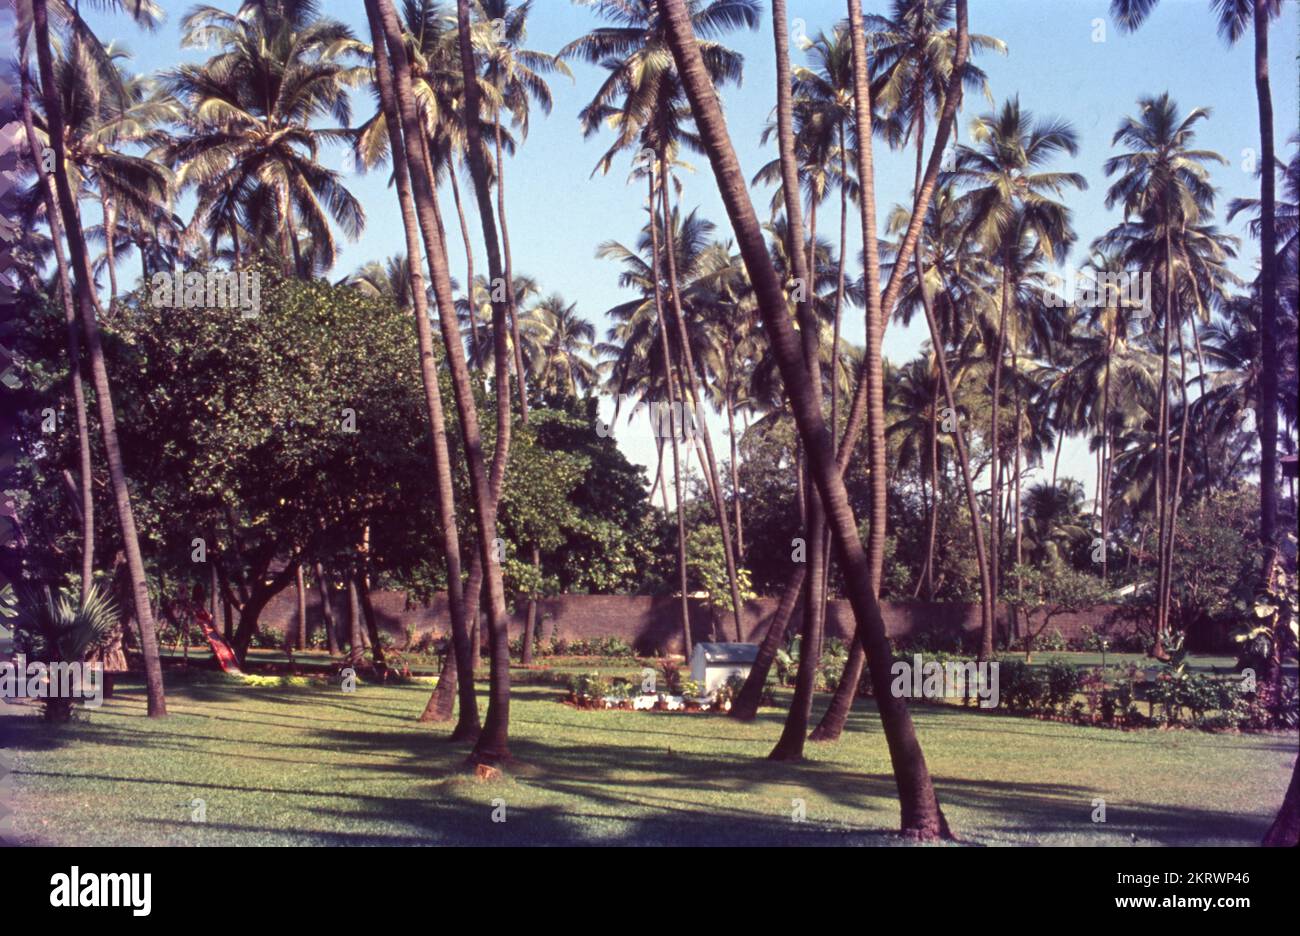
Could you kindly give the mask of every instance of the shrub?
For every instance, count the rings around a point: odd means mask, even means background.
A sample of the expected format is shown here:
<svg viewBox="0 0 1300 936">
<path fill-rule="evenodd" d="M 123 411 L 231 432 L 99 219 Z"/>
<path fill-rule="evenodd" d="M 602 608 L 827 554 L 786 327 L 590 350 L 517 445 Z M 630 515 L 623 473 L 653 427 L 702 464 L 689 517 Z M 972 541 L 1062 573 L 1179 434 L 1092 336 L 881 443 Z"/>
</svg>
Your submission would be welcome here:
<svg viewBox="0 0 1300 936">
<path fill-rule="evenodd" d="M 1048 660 L 1045 670 L 1047 690 L 1046 702 L 1049 709 L 1065 714 L 1081 684 L 1081 675 L 1079 667 L 1074 664 L 1058 659 Z"/>
<path fill-rule="evenodd" d="M 612 687 L 609 681 L 603 678 L 597 673 L 592 673 L 575 675 L 570 677 L 568 683 L 570 701 L 583 706 L 601 704 L 605 696 L 611 694 Z"/>
</svg>

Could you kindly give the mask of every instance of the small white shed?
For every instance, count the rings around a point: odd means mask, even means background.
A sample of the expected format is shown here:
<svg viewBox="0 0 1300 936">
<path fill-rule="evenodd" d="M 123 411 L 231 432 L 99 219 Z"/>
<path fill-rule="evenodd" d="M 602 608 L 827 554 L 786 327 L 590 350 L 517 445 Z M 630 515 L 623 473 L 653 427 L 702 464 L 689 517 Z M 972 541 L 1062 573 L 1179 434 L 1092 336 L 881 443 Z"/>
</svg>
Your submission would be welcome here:
<svg viewBox="0 0 1300 936">
<path fill-rule="evenodd" d="M 691 680 L 699 684 L 706 696 L 723 687 L 732 676 L 747 677 L 757 656 L 758 645 L 749 643 L 717 643 L 705 642 L 695 644 L 690 663 L 691 669 Z"/>
</svg>

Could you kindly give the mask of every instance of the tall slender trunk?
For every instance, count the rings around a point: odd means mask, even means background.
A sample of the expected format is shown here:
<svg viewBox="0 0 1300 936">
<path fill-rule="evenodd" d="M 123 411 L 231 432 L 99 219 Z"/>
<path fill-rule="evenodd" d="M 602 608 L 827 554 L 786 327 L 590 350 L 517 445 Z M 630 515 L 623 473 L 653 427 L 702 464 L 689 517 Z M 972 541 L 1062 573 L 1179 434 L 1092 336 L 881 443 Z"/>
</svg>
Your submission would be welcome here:
<svg viewBox="0 0 1300 936">
<path fill-rule="evenodd" d="M 737 563 L 741 561 L 745 554 L 743 533 L 741 499 L 738 470 L 738 446 L 734 416 L 735 406 L 735 388 L 733 376 L 734 360 L 734 347 L 729 335 L 725 348 L 725 404 L 730 450 L 730 471 L 731 475 Z"/>
<path fill-rule="evenodd" d="M 1168 623 L 1166 576 L 1167 567 L 1166 558 L 1169 547 L 1170 448 L 1169 444 L 1170 424 L 1169 399 L 1170 339 L 1174 309 L 1175 275 L 1173 270 L 1170 225 L 1171 221 L 1170 212 L 1166 210 L 1164 220 L 1164 280 L 1165 304 L 1161 348 L 1161 373 L 1159 386 L 1158 449 L 1159 466 L 1157 475 L 1158 499 L 1157 602 L 1156 606 L 1154 655 L 1164 656 L 1163 643 Z"/>
<path fill-rule="evenodd" d="M 512 259 L 506 215 L 502 131 L 499 115 L 494 121 L 496 168 L 497 207 L 501 230 L 501 242 L 504 264 L 504 271 L 514 363 L 517 381 L 522 423 L 526 424 L 528 420 L 528 406 L 526 388 L 526 376 L 518 320 L 518 308 L 513 279 Z"/>
<path fill-rule="evenodd" d="M 788 41 L 788 20 L 785 0 L 773 0 L 772 9 L 777 91 L 776 113 L 782 185 L 787 226 L 787 252 L 798 296 L 796 307 L 800 328 L 803 376 L 820 420 L 822 409 L 821 369 L 818 325 L 814 306 L 815 290 L 805 250 L 798 172 L 794 143 L 792 86 Z M 819 661 L 825 517 L 821 498 L 811 478 L 806 486 L 806 531 L 807 569 L 800 657 L 794 696 L 780 737 L 769 758 L 779 760 L 802 760 Z"/>
<path fill-rule="evenodd" d="M 689 405 L 691 418 L 685 431 L 694 431 L 703 443 L 705 456 L 704 473 L 709 486 L 716 517 L 721 533 L 733 608 L 733 617 L 738 641 L 743 640 L 741 619 L 742 611 L 736 556 L 718 473 L 710 432 L 705 419 L 704 406 L 687 330 L 687 324 L 681 303 L 672 220 L 669 198 L 669 169 L 665 153 L 659 152 L 658 157 L 660 169 L 660 195 L 663 216 L 666 264 L 668 277 L 670 302 L 675 320 L 675 330 L 678 340 L 683 413 Z"/>
<path fill-rule="evenodd" d="M 1263 167 L 1261 174 L 1261 270 L 1259 279 L 1261 307 L 1261 360 L 1257 406 L 1257 425 L 1261 452 L 1259 537 L 1261 551 L 1260 584 L 1265 589 L 1271 589 L 1279 552 L 1276 530 L 1278 492 L 1277 471 L 1279 367 L 1276 280 L 1277 262 L 1275 186 L 1276 180 L 1272 98 L 1269 77 L 1268 33 L 1271 0 L 1255 0 L 1253 14 L 1255 77 Z M 1290 841 L 1295 843 L 1297 825 L 1294 778 L 1287 801 L 1291 804 Z M 1281 668 L 1270 664 L 1272 683 L 1280 688 Z M 1288 810 L 1286 802 L 1270 835 L 1272 839 Z M 1274 628 L 1283 628 L 1282 615 L 1274 615 Z M 1278 647 L 1284 636 L 1281 632 L 1274 634 L 1274 648 Z"/>
<path fill-rule="evenodd" d="M 1168 510 L 1169 539 L 1165 561 L 1165 594 L 1163 599 L 1167 620 L 1172 606 L 1173 557 L 1175 549 L 1177 521 L 1182 489 L 1189 418 L 1189 410 L 1186 380 L 1186 358 L 1182 328 L 1180 320 L 1177 331 L 1177 341 L 1179 357 L 1179 389 L 1181 410 L 1179 443 L 1171 483 L 1171 493 Z"/>
<path fill-rule="evenodd" d="M 991 455 L 990 566 L 993 608 L 996 615 L 1000 586 L 1003 542 L 1002 535 L 1002 490 L 1003 470 L 1000 433 L 1001 385 L 1004 343 L 1008 318 L 1008 276 L 1009 256 L 1004 255 L 1001 274 L 999 323 L 994 352 L 991 403 L 990 449 Z M 982 627 L 978 658 L 981 662 L 992 658 L 994 621 Z"/>
<path fill-rule="evenodd" d="M 79 310 L 86 341 L 114 503 L 119 522 L 132 590 L 134 610 L 140 633 L 147 688 L 147 710 L 150 717 L 166 716 L 165 695 L 154 619 L 149 597 L 147 581 L 117 431 L 116 419 L 91 287 L 92 279 L 87 248 L 68 178 L 63 145 L 54 145 L 54 175 L 74 277 Z M 33 20 L 37 54 L 50 137 L 56 143 L 64 139 L 64 119 L 55 81 L 49 36 L 47 0 L 32 0 Z"/>
<path fill-rule="evenodd" d="M 1262 349 L 1257 423 L 1261 449 L 1260 541 L 1264 554 L 1264 568 L 1271 568 L 1277 553 L 1276 535 L 1277 491 L 1276 479 L 1278 422 L 1277 405 L 1279 364 L 1276 289 L 1275 156 L 1272 103 L 1269 75 L 1268 34 L 1269 0 L 1254 0 L 1255 80 L 1259 117 L 1263 170 L 1261 174 L 1261 267 L 1260 280 Z"/>
<path fill-rule="evenodd" d="M 456 661 L 456 668 L 445 676 L 455 676 L 460 704 L 460 716 L 451 737 L 456 740 L 476 740 L 480 730 L 467 623 L 450 454 L 429 316 L 427 293 L 420 267 L 420 230 L 412 192 L 410 171 L 391 65 L 384 40 L 383 25 L 376 8 L 367 3 L 366 7 L 372 36 L 377 82 L 385 115 L 393 161 L 395 183 L 403 225 L 426 413 L 429 425 L 436 499 L 447 578 L 452 647 L 447 659 Z M 432 695 L 420 720 L 448 720 L 451 708 L 435 706 Z"/>
<path fill-rule="evenodd" d="M 930 455 L 929 461 L 930 483 L 929 527 L 928 531 L 925 567 L 925 583 L 927 600 L 933 602 L 935 598 L 934 571 L 940 492 L 940 483 L 939 460 L 937 395 L 940 389 L 938 374 L 936 373 L 931 394 L 931 416 L 929 429 Z"/>
<path fill-rule="evenodd" d="M 858 623 L 855 638 L 865 644 L 874 685 L 889 685 L 890 651 L 878 601 L 870 586 L 870 570 L 834 451 L 834 443 L 821 413 L 821 400 L 812 387 L 809 367 L 788 314 L 785 299 L 722 116 L 719 101 L 695 41 L 685 0 L 658 0 L 669 44 L 740 248 L 790 401 L 800 436 L 805 442 L 815 482 L 839 549 L 849 595 Z M 904 700 L 884 692 L 878 704 L 899 790 L 902 831 L 917 838 L 933 839 L 950 835 L 934 792 L 933 785 Z M 865 100 L 864 42 L 862 38 L 860 3 L 849 0 L 851 22 L 856 21 L 854 44 L 858 64 L 854 80 Z M 965 0 L 958 0 L 958 20 L 964 27 L 966 16 Z M 860 138 L 864 149 L 870 142 L 870 134 Z"/>
<path fill-rule="evenodd" d="M 969 53 L 969 38 L 966 0 L 957 0 L 957 34 L 952 68 L 924 177 L 914 201 L 912 213 L 881 301 L 882 316 L 887 317 L 897 299 L 907 264 L 911 262 L 940 172 L 943 151 L 953 130 Z M 842 476 L 862 430 L 866 417 L 868 385 L 864 375 L 860 374 L 835 459 L 838 470 Z M 794 606 L 783 597 L 800 589 L 805 569 L 797 565 L 792 571 L 776 615 L 770 623 L 768 633 L 784 633 L 790 611 L 782 619 L 781 609 Z M 742 695 L 757 698 L 767 673 L 755 664 L 747 680 Z M 801 440 L 796 435 L 796 452 Z"/>
<path fill-rule="evenodd" d="M 479 326 L 474 298 L 474 265 L 472 240 L 462 200 L 453 162 L 449 159 L 448 175 L 466 256 L 466 299 L 470 312 L 470 325 L 471 341 L 476 349 L 482 346 L 482 340 L 479 331 Z"/>
<path fill-rule="evenodd" d="M 657 190 L 655 178 L 655 165 L 649 166 L 649 222 L 651 231 L 653 294 L 668 401 L 678 540 L 678 567 L 681 622 L 685 657 L 689 660 L 692 652 L 687 574 L 685 514 L 682 498 L 683 476 L 678 441 L 676 394 L 674 388 L 673 361 L 664 311 L 657 215 Z M 662 431 L 662 420 L 657 420 L 652 416 L 652 431 L 659 435 Z"/>
<path fill-rule="evenodd" d="M 115 210 L 110 197 L 103 191 L 101 182 L 100 200 L 102 213 L 102 222 L 105 238 L 105 260 L 108 272 L 110 285 L 109 309 L 116 305 L 118 293 L 115 250 Z"/>
<path fill-rule="evenodd" d="M 42 171 L 42 151 L 36 134 L 31 105 L 31 86 L 28 63 L 28 43 L 23 41 L 20 48 L 20 74 L 22 114 L 31 159 L 39 177 L 55 259 L 61 301 L 64 309 L 65 337 L 69 360 L 69 377 L 78 437 L 79 485 L 79 516 L 81 528 L 81 562 L 80 599 L 84 603 L 93 581 L 94 547 L 95 543 L 94 522 L 93 469 L 87 407 L 85 394 L 75 298 L 63 245 L 63 228 L 54 185 L 48 173 Z"/>
<path fill-rule="evenodd" d="M 490 631 L 492 636 L 492 675 L 487 716 L 483 729 L 469 758 L 472 763 L 493 763 L 508 759 L 509 660 L 505 626 L 505 607 L 500 567 L 496 560 L 496 502 L 488 485 L 473 389 L 464 355 L 463 337 L 457 325 L 446 254 L 433 186 L 420 158 L 418 135 L 422 132 L 412 88 L 410 68 L 399 22 L 390 0 L 366 0 L 368 8 L 373 4 L 386 39 L 416 213 L 422 235 L 464 441 L 465 455 L 479 528 L 479 551 L 488 585 Z M 469 73 L 466 89 L 466 109 L 472 162 L 482 215 L 486 190 L 477 130 L 478 90 L 475 83 L 472 50 L 468 49 L 468 7 L 462 2 L 458 10 L 463 69 Z M 498 350 L 504 352 L 504 311 L 498 304 L 494 309 Z M 494 235 L 488 239 L 490 271 L 499 276 L 500 266 Z M 493 226 L 489 200 L 484 225 Z M 508 409 L 508 392 L 498 399 Z M 497 446 L 506 445 L 508 440 L 498 437 Z"/>
<path fill-rule="evenodd" d="M 1107 331 L 1103 383 L 1102 420 L 1102 442 L 1101 449 L 1102 469 L 1100 473 L 1100 537 L 1102 541 L 1101 580 L 1104 587 L 1108 582 L 1108 537 L 1110 516 L 1111 454 L 1110 396 L 1111 366 L 1117 334 L 1119 309 L 1116 308 L 1116 322 Z"/>
</svg>

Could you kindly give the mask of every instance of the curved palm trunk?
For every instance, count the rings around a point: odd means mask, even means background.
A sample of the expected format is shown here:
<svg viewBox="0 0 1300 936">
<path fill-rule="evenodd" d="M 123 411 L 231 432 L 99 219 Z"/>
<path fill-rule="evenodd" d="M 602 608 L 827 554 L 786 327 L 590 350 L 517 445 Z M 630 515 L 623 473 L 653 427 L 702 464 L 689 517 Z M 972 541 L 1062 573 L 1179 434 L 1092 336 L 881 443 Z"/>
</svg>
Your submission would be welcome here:
<svg viewBox="0 0 1300 936">
<path fill-rule="evenodd" d="M 92 278 L 86 244 L 68 179 L 63 147 L 55 145 L 54 177 L 68 244 L 80 315 L 90 362 L 115 509 L 118 517 L 132 590 L 133 605 L 139 630 L 146 677 L 149 717 L 166 716 L 166 703 L 154 620 L 149 598 L 147 581 L 117 432 L 116 419 L 91 287 Z M 62 140 L 65 132 L 62 110 L 54 78 L 48 23 L 47 0 L 32 0 L 33 19 L 37 56 L 51 140 Z"/>
<path fill-rule="evenodd" d="M 54 185 L 48 174 L 39 171 L 42 161 L 41 149 L 35 129 L 31 106 L 31 90 L 28 66 L 28 44 L 24 40 L 20 49 L 20 75 L 22 116 L 32 164 L 37 168 L 50 231 L 65 322 L 65 337 L 69 359 L 69 377 L 78 436 L 79 486 L 81 537 L 82 542 L 80 594 L 83 604 L 92 584 L 95 540 L 94 525 L 93 470 L 87 408 L 82 373 L 82 366 L 75 299 L 63 245 L 63 228 Z"/>
<path fill-rule="evenodd" d="M 420 269 L 420 237 L 391 67 L 377 10 L 367 3 L 377 82 L 385 115 L 393 161 L 395 182 L 403 225 L 420 364 L 430 436 L 434 470 L 435 493 L 447 575 L 452 644 L 447 660 L 439 686 L 447 686 L 446 705 L 434 705 L 435 691 L 420 718 L 425 721 L 450 719 L 451 680 L 455 680 L 460 700 L 460 717 L 451 737 L 456 740 L 476 740 L 480 730 L 461 574 L 461 557 L 455 507 L 450 455 L 430 323 L 426 289 Z"/>
<path fill-rule="evenodd" d="M 687 325 L 681 304 L 668 190 L 669 171 L 665 155 L 659 153 L 660 195 L 662 208 L 670 301 L 675 320 L 679 351 L 683 413 L 689 404 L 693 424 L 683 428 L 698 433 L 697 438 L 703 442 L 705 474 L 723 541 L 723 546 L 733 607 L 733 617 L 738 641 L 743 640 L 741 617 L 743 610 L 740 596 L 735 552 L 728 517 L 721 491 L 718 472 L 709 429 L 705 420 L 697 373 L 687 333 Z"/>
<path fill-rule="evenodd" d="M 493 763 L 508 759 L 509 661 L 505 628 L 504 599 L 499 565 L 495 562 L 496 534 L 496 502 L 488 485 L 473 389 L 465 359 L 463 338 L 457 325 L 446 254 L 433 186 L 421 159 L 418 139 L 422 132 L 411 84 L 410 68 L 399 22 L 390 0 L 366 0 L 373 7 L 384 32 L 392 67 L 395 96 L 400 116 L 413 197 L 436 301 L 463 437 L 471 489 L 478 519 L 480 554 L 488 584 L 490 626 L 492 637 L 492 678 L 486 722 L 469 759 L 472 763 Z M 468 54 L 467 113 L 476 114 L 478 102 L 471 51 L 467 49 L 468 8 L 460 4 L 462 57 Z M 490 269 L 499 274 L 499 261 L 493 236 L 489 241 Z M 475 121 L 468 121 L 475 139 L 471 143 L 472 164 L 480 159 Z M 494 322 L 503 327 L 503 309 L 494 308 Z M 504 352 L 504 330 L 498 326 L 497 347 Z M 476 181 L 482 210 L 485 188 Z M 484 226 L 493 224 L 489 202 Z M 498 447 L 508 442 L 498 437 Z M 486 182 L 481 171 L 474 173 Z M 508 400 L 508 393 L 498 399 Z"/>
<path fill-rule="evenodd" d="M 677 406 L 671 353 L 663 301 L 656 202 L 657 193 L 654 169 L 651 165 L 649 175 L 649 222 L 651 231 L 653 292 L 657 324 L 665 372 L 665 385 L 667 389 L 678 538 L 678 563 L 681 622 L 685 657 L 689 660 L 692 652 L 687 573 L 685 512 L 682 497 L 682 475 L 676 420 Z M 662 421 L 652 418 L 652 430 L 657 434 L 662 430 Z M 665 502 L 667 496 L 665 480 Z"/>
<path fill-rule="evenodd" d="M 956 18 L 957 38 L 952 69 L 925 174 L 915 199 L 912 214 L 881 302 L 881 308 L 886 312 L 892 310 L 902 283 L 904 270 L 911 260 L 920 236 L 922 225 L 935 189 L 945 146 L 953 129 L 969 52 L 968 14 L 966 0 L 958 0 Z M 842 476 L 862 430 L 867 408 L 867 382 L 860 374 L 836 457 L 837 468 Z M 804 568 L 796 567 L 792 572 L 777 613 L 769 625 L 768 636 L 775 632 L 784 633 L 790 612 L 782 619 L 780 609 L 787 606 L 784 596 L 800 590 Z M 744 693 L 756 697 L 767 674 L 756 663 L 747 679 Z M 978 517 L 978 512 L 972 511 L 972 517 Z"/>
<path fill-rule="evenodd" d="M 719 102 L 693 34 L 684 0 L 658 0 L 672 53 L 746 265 L 792 407 L 799 433 L 806 446 L 813 475 L 843 562 L 848 593 L 858 622 L 857 639 L 865 644 L 875 685 L 889 685 L 889 645 L 876 596 L 870 587 L 870 570 L 818 398 L 813 390 L 809 369 L 786 309 L 785 298 L 724 123 Z M 879 708 L 899 790 L 902 831 L 917 838 L 932 839 L 949 835 L 905 701 L 885 693 L 879 700 Z M 959 0 L 959 16 L 964 23 L 965 0 Z M 857 10 L 860 22 L 860 6 L 850 0 L 850 11 Z"/>
</svg>

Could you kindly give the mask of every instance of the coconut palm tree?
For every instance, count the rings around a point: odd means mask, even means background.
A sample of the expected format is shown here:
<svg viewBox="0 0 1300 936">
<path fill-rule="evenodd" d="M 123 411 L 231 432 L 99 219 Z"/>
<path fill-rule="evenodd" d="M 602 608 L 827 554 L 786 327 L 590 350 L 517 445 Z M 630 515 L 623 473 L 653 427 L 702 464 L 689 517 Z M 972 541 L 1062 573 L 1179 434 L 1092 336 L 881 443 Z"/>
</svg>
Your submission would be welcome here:
<svg viewBox="0 0 1300 936">
<path fill-rule="evenodd" d="M 874 682 L 883 686 L 888 679 L 889 649 L 877 599 L 871 588 L 870 570 L 834 451 L 833 442 L 821 412 L 821 401 L 813 391 L 810 369 L 789 316 L 786 296 L 774 269 L 722 116 L 717 94 L 695 40 L 689 13 L 683 0 L 659 0 L 668 41 L 748 271 L 773 353 L 778 356 L 781 372 L 805 449 L 809 452 L 814 478 L 843 560 L 851 600 L 859 626 L 857 638 L 865 644 Z M 886 693 L 878 700 L 900 794 L 903 830 L 923 839 L 949 835 L 904 700 Z M 855 40 L 859 84 L 865 84 L 865 61 Z M 959 23 L 964 26 L 966 9 L 961 0 Z"/>
<path fill-rule="evenodd" d="M 527 422 L 528 409 L 524 360 L 519 331 L 519 303 L 513 292 L 513 270 L 506 210 L 502 114 L 508 112 L 521 140 L 527 137 L 530 105 L 537 104 L 546 115 L 552 111 L 552 95 L 543 75 L 556 73 L 572 77 L 567 65 L 557 56 L 524 48 L 532 0 L 512 5 L 509 0 L 477 0 L 481 19 L 488 29 L 479 31 L 483 38 L 484 78 L 494 92 L 493 126 L 497 207 L 501 230 L 503 263 L 522 422 Z"/>
<path fill-rule="evenodd" d="M 1260 137 L 1260 214 L 1261 270 L 1260 274 L 1261 320 L 1261 362 L 1262 392 L 1258 401 L 1257 424 L 1261 453 L 1260 515 L 1259 532 L 1263 556 L 1261 580 L 1268 584 L 1277 555 L 1276 530 L 1277 500 L 1277 412 L 1271 401 L 1276 397 L 1280 372 L 1277 283 L 1277 233 L 1275 182 L 1275 147 L 1269 66 L 1268 37 L 1270 21 L 1281 16 L 1282 0 L 1211 0 L 1218 32 L 1227 42 L 1234 44 L 1250 31 L 1254 39 L 1254 73 Z M 1123 30 L 1131 31 L 1139 28 L 1157 5 L 1159 0 L 1111 0 L 1111 12 Z M 1290 821 L 1293 844 L 1300 819 L 1293 815 Z"/>
<path fill-rule="evenodd" d="M 21 107 L 31 171 L 36 174 L 56 265 L 55 270 L 60 298 L 64 310 L 65 336 L 69 365 L 69 380 L 78 435 L 78 486 L 82 542 L 80 592 L 83 603 L 93 586 L 95 533 L 94 520 L 93 472 L 88 418 L 82 371 L 76 300 L 63 246 L 63 231 L 53 178 L 41 168 L 44 146 L 38 134 L 33 116 L 32 89 L 34 82 L 30 73 L 29 60 L 31 42 L 27 29 L 18 32 Z"/>
<path fill-rule="evenodd" d="M 979 117 L 972 127 L 973 145 L 958 145 L 949 179 L 962 188 L 961 207 L 966 214 L 968 234 L 981 245 L 1000 276 L 997 326 L 992 331 L 991 441 L 992 515 L 990 521 L 990 572 L 992 601 L 995 608 L 999 592 L 1002 540 L 996 519 L 1001 498 L 1003 466 L 1000 414 L 1002 407 L 1002 380 L 1009 325 L 1014 323 L 1012 304 L 1017 289 L 1013 277 L 1017 255 L 1025 260 L 1034 253 L 1053 263 L 1073 240 L 1068 207 L 1053 198 L 1069 188 L 1087 188 L 1081 174 L 1046 170 L 1045 166 L 1062 153 L 1073 155 L 1077 152 L 1077 134 L 1067 122 L 1055 118 L 1036 121 L 1015 97 L 1005 102 L 1000 110 Z M 992 653 L 992 621 L 982 630 L 980 658 L 986 658 Z M 1011 352 L 1014 359 L 1017 350 L 1013 334 Z"/>
<path fill-rule="evenodd" d="M 574 396 L 580 391 L 585 392 L 595 387 L 598 379 L 595 367 L 590 360 L 596 335 L 595 327 L 577 314 L 576 303 L 569 303 L 558 293 L 552 293 L 533 308 L 541 328 L 540 340 L 541 352 L 534 360 L 532 369 L 539 387 L 545 391 Z"/>
<path fill-rule="evenodd" d="M 693 145 L 693 135 L 685 126 L 690 117 L 672 58 L 667 53 L 663 21 L 651 0 L 597 0 L 595 13 L 615 26 L 597 28 L 559 51 L 560 58 L 579 58 L 604 67 L 609 74 L 593 98 L 578 114 L 585 136 L 595 135 L 605 123 L 616 129 L 616 140 L 596 168 L 607 173 L 617 153 L 634 148 L 650 152 L 657 163 L 657 193 L 665 240 L 669 328 L 677 340 L 669 345 L 678 359 L 676 363 L 682 406 L 699 413 L 703 398 L 691 349 L 686 335 L 671 218 L 670 194 L 671 168 L 681 144 Z M 740 80 L 743 58 L 712 39 L 740 26 L 757 28 L 758 0 L 691 0 L 690 13 L 697 33 L 708 38 L 703 51 L 715 85 Z M 737 637 L 741 638 L 741 606 L 736 552 L 721 489 L 711 434 L 703 418 L 695 420 L 705 453 L 707 482 L 723 541 Z"/>
<path fill-rule="evenodd" d="M 502 650 L 508 665 L 508 648 L 501 646 L 504 604 L 499 565 L 495 560 L 497 503 L 489 487 L 471 379 L 465 360 L 463 338 L 456 322 L 446 250 L 432 179 L 426 168 L 420 141 L 423 129 L 412 87 L 411 68 L 398 17 L 389 0 L 366 0 L 368 13 L 376 30 L 382 30 L 391 65 L 395 106 L 401 129 L 400 135 L 412 184 L 412 198 L 423 242 L 430 279 L 436 299 L 445 350 L 461 428 L 471 490 L 478 523 L 480 557 L 488 585 L 489 619 L 493 644 L 493 661 L 488 716 L 469 760 L 483 765 L 508 759 L 509 676 L 501 666 Z M 457 643 L 461 674 L 472 672 L 468 633 L 465 640 Z M 507 409 L 508 393 L 497 397 L 501 408 Z M 461 32 L 462 54 L 469 37 Z M 505 357 L 498 355 L 498 367 L 502 367 Z M 505 337 L 498 327 L 499 341 Z"/>
<path fill-rule="evenodd" d="M 1210 183 L 1205 163 L 1226 162 L 1218 153 L 1192 148 L 1196 123 L 1209 117 L 1209 109 L 1195 108 L 1183 116 L 1167 93 L 1139 100 L 1139 115 L 1123 119 L 1113 138 L 1113 145 L 1124 144 L 1129 150 L 1109 159 L 1104 166 L 1107 176 L 1119 176 L 1107 191 L 1106 206 L 1123 205 L 1126 220 L 1138 217 L 1151 235 L 1150 245 L 1160 244 L 1160 253 L 1150 257 L 1160 275 L 1163 293 L 1160 348 L 1161 364 L 1157 431 L 1164 444 L 1158 467 L 1157 525 L 1160 561 L 1157 579 L 1156 633 L 1158 654 L 1167 623 L 1173 543 L 1181 469 L 1171 467 L 1169 387 L 1170 383 L 1171 335 L 1176 333 L 1181 347 L 1182 315 L 1175 302 L 1180 283 L 1174 242 L 1179 233 L 1196 228 L 1211 213 L 1215 190 Z M 1180 431 L 1180 446 L 1186 444 L 1186 426 Z"/>
<path fill-rule="evenodd" d="M 149 78 L 130 74 L 122 65 L 130 56 L 114 42 L 102 49 L 102 59 L 74 35 L 56 62 L 55 74 L 65 119 L 68 164 L 73 171 L 70 181 L 79 199 L 95 198 L 101 210 L 103 223 L 96 228 L 85 228 L 86 238 L 104 243 L 103 265 L 108 275 L 110 307 L 118 296 L 116 253 L 120 245 L 130 245 L 130 230 L 118 226 L 121 218 L 151 217 L 161 207 L 165 213 L 171 201 L 172 179 L 166 168 L 149 158 L 128 152 L 135 147 L 155 147 L 165 139 L 158 127 L 179 118 L 178 104 Z"/>
<path fill-rule="evenodd" d="M 282 266 L 288 274 L 303 268 L 301 228 L 307 232 L 325 267 L 332 266 L 336 252 L 331 220 L 352 240 L 364 229 L 365 213 L 361 203 L 346 189 L 340 174 L 319 162 L 321 147 L 351 140 L 348 91 L 369 79 L 369 69 L 350 62 L 365 50 L 343 23 L 319 16 L 311 0 L 247 0 L 235 14 L 209 7 L 196 7 L 182 21 L 185 47 L 217 47 L 220 51 L 202 65 L 180 65 L 163 78 L 172 93 L 185 102 L 189 125 L 162 149 L 167 160 L 176 167 L 179 188 L 194 188 L 198 197 L 189 233 L 204 229 L 214 238 L 223 232 L 232 238 L 236 256 L 241 256 L 237 221 L 254 209 L 264 223 L 277 233 Z M 315 122 L 329 115 L 341 126 L 320 128 Z"/>
<path fill-rule="evenodd" d="M 63 146 L 55 146 L 53 175 L 73 273 L 78 312 L 84 332 L 114 504 L 122 536 L 145 667 L 149 717 L 166 716 L 166 703 L 156 633 L 143 561 L 117 431 L 116 417 L 95 309 L 90 261 Z M 49 134 L 54 140 L 64 140 L 66 131 L 55 72 L 50 33 L 47 0 L 32 0 L 32 28 Z"/>
</svg>

